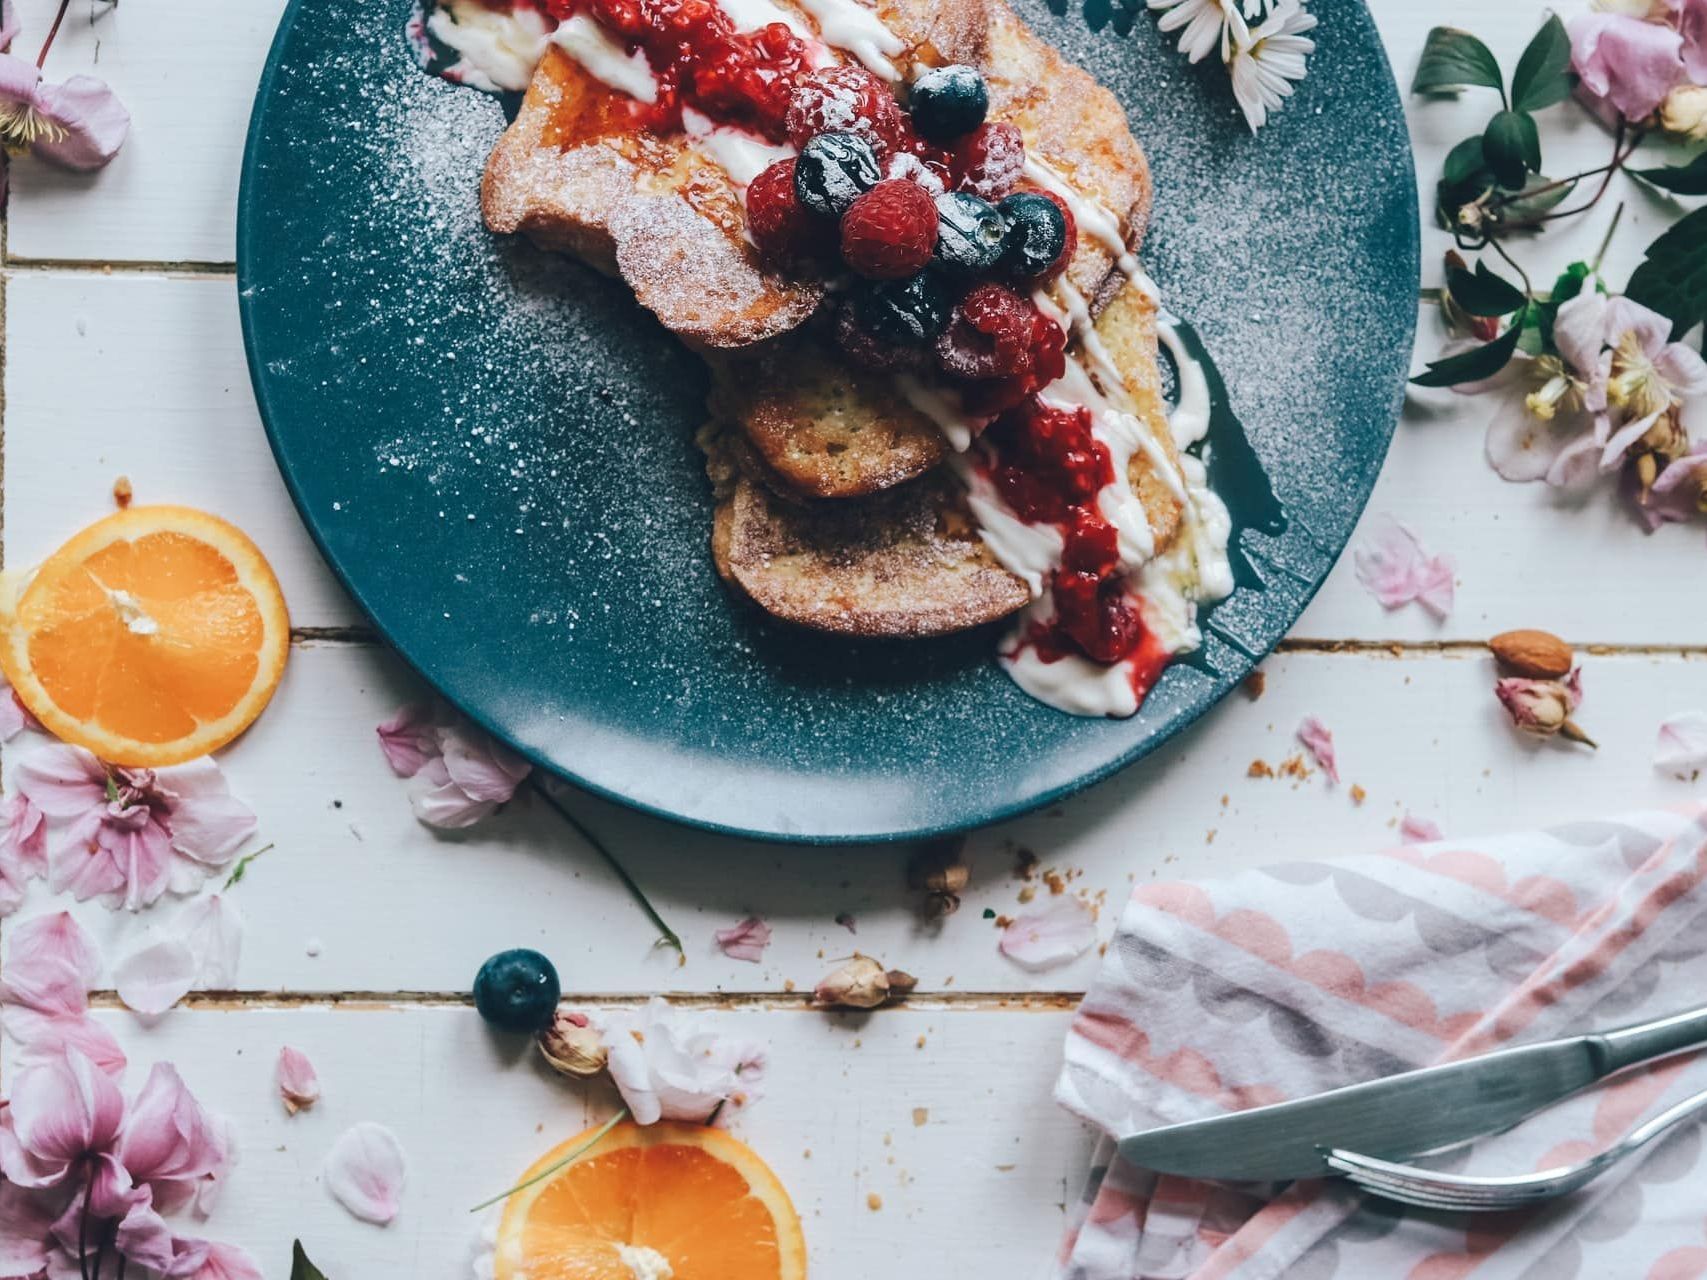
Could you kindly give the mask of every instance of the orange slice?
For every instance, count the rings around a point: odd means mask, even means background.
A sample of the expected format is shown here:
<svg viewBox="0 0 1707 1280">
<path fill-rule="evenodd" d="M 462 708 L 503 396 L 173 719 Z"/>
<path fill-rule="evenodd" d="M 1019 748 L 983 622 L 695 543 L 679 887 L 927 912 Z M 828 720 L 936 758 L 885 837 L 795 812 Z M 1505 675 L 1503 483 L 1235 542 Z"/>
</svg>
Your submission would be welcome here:
<svg viewBox="0 0 1707 1280">
<path fill-rule="evenodd" d="M 51 733 L 118 765 L 165 766 L 203 755 L 234 739 L 261 713 L 277 687 L 289 652 L 289 619 L 276 577 L 259 550 L 240 529 L 208 513 L 182 506 L 150 505 L 121 510 L 80 531 L 31 574 L 6 575 L 0 595 L 0 666 L 25 704 Z"/>
<path fill-rule="evenodd" d="M 807 1272 L 805 1243 L 799 1219 L 782 1184 L 752 1150 L 720 1129 L 663 1122 L 643 1127 L 628 1122 L 617 1126 L 587 1153 L 552 1176 L 511 1196 L 500 1223 L 495 1259 L 496 1280 L 753 1280 L 803 1280 Z M 592 1136 L 591 1129 L 543 1156 L 520 1180 L 525 1182 Z"/>
</svg>

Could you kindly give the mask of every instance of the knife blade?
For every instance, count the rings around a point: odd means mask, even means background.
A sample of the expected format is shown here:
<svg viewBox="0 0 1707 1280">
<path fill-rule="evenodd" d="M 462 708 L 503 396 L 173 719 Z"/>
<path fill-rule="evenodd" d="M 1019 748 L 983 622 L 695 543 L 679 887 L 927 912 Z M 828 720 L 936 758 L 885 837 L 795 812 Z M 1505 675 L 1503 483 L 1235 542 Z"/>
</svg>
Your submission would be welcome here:
<svg viewBox="0 0 1707 1280">
<path fill-rule="evenodd" d="M 1329 1174 L 1324 1155 L 1335 1147 L 1389 1160 L 1430 1153 L 1509 1128 L 1531 1114 L 1607 1076 L 1661 1058 L 1707 1046 L 1707 1009 L 1696 1009 L 1607 1031 L 1506 1049 L 1457 1062 L 1428 1067 L 1295 1100 L 1146 1131 L 1120 1139 L 1119 1152 L 1130 1164 L 1164 1173 L 1232 1181 L 1278 1181 Z"/>
</svg>

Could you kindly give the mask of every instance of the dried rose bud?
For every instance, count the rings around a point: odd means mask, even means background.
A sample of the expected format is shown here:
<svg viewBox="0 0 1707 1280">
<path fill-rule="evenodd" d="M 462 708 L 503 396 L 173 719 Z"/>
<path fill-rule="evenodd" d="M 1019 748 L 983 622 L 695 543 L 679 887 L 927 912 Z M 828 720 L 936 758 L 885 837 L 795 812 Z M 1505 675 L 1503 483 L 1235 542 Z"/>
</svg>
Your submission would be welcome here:
<svg viewBox="0 0 1707 1280">
<path fill-rule="evenodd" d="M 853 957 L 820 981 L 813 991 L 813 1003 L 820 1007 L 876 1008 L 894 995 L 904 995 L 916 988 L 916 979 L 900 970 L 885 970 L 881 963 L 868 956 L 856 953 Z"/>
<path fill-rule="evenodd" d="M 927 894 L 921 908 L 925 919 L 935 921 L 952 914 L 960 907 L 959 895 L 969 883 L 970 869 L 961 857 L 965 842 L 963 838 L 953 838 L 928 844 L 910 859 L 907 872 L 909 886 Z"/>
<path fill-rule="evenodd" d="M 1662 103 L 1659 112 L 1659 123 L 1664 130 L 1685 139 L 1695 141 L 1707 140 L 1707 86 L 1685 84 L 1673 88 Z"/>
<path fill-rule="evenodd" d="M 560 1009 L 556 1013 L 550 1026 L 538 1034 L 536 1042 L 543 1057 L 556 1070 L 565 1075 L 584 1078 L 598 1075 L 605 1070 L 609 1053 L 598 1031 L 593 1028 L 585 1015 Z"/>
<path fill-rule="evenodd" d="M 1561 680 L 1506 677 L 1496 683 L 1495 692 L 1516 727 L 1534 735 L 1548 737 L 1557 735 L 1592 747 L 1596 745 L 1570 718 L 1582 699 L 1580 672 L 1578 668 Z"/>
</svg>

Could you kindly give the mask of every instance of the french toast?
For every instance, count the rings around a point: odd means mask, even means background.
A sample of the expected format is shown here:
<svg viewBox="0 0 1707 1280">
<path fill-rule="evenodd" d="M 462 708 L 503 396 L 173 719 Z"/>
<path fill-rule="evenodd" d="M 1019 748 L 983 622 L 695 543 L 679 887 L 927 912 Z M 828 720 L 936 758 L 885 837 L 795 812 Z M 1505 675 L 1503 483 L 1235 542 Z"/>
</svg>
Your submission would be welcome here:
<svg viewBox="0 0 1707 1280">
<path fill-rule="evenodd" d="M 715 421 L 699 434 L 717 502 L 712 537 L 713 558 L 720 575 L 752 602 L 777 618 L 812 629 L 861 637 L 910 638 L 940 635 L 993 621 L 1018 611 L 1032 599 L 1026 583 L 1002 567 L 980 539 L 958 479 L 943 465 L 893 487 L 854 498 L 808 501 L 791 495 L 745 435 L 726 421 Z M 1169 429 L 1157 358 L 1156 305 L 1139 287 L 1130 284 L 1112 297 L 1097 320 L 1096 335 L 1125 388 L 1126 409 L 1136 415 L 1177 470 L 1178 458 Z M 1146 515 L 1159 554 L 1178 538 L 1184 508 L 1145 450 L 1137 450 L 1128 463 L 1127 478 Z"/>
</svg>

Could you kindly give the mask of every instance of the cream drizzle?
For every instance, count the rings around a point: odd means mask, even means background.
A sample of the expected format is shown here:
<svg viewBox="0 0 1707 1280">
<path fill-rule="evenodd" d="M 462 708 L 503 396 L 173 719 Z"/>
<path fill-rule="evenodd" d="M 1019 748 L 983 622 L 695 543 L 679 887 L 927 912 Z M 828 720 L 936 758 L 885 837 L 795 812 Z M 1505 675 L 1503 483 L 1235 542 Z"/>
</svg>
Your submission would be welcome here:
<svg viewBox="0 0 1707 1280">
<path fill-rule="evenodd" d="M 902 74 L 891 59 L 905 51 L 905 43 L 886 26 L 876 12 L 855 0 L 800 0 L 801 7 L 817 22 L 821 38 L 830 45 L 850 53 L 874 74 L 894 84 L 901 82 Z"/>
</svg>

